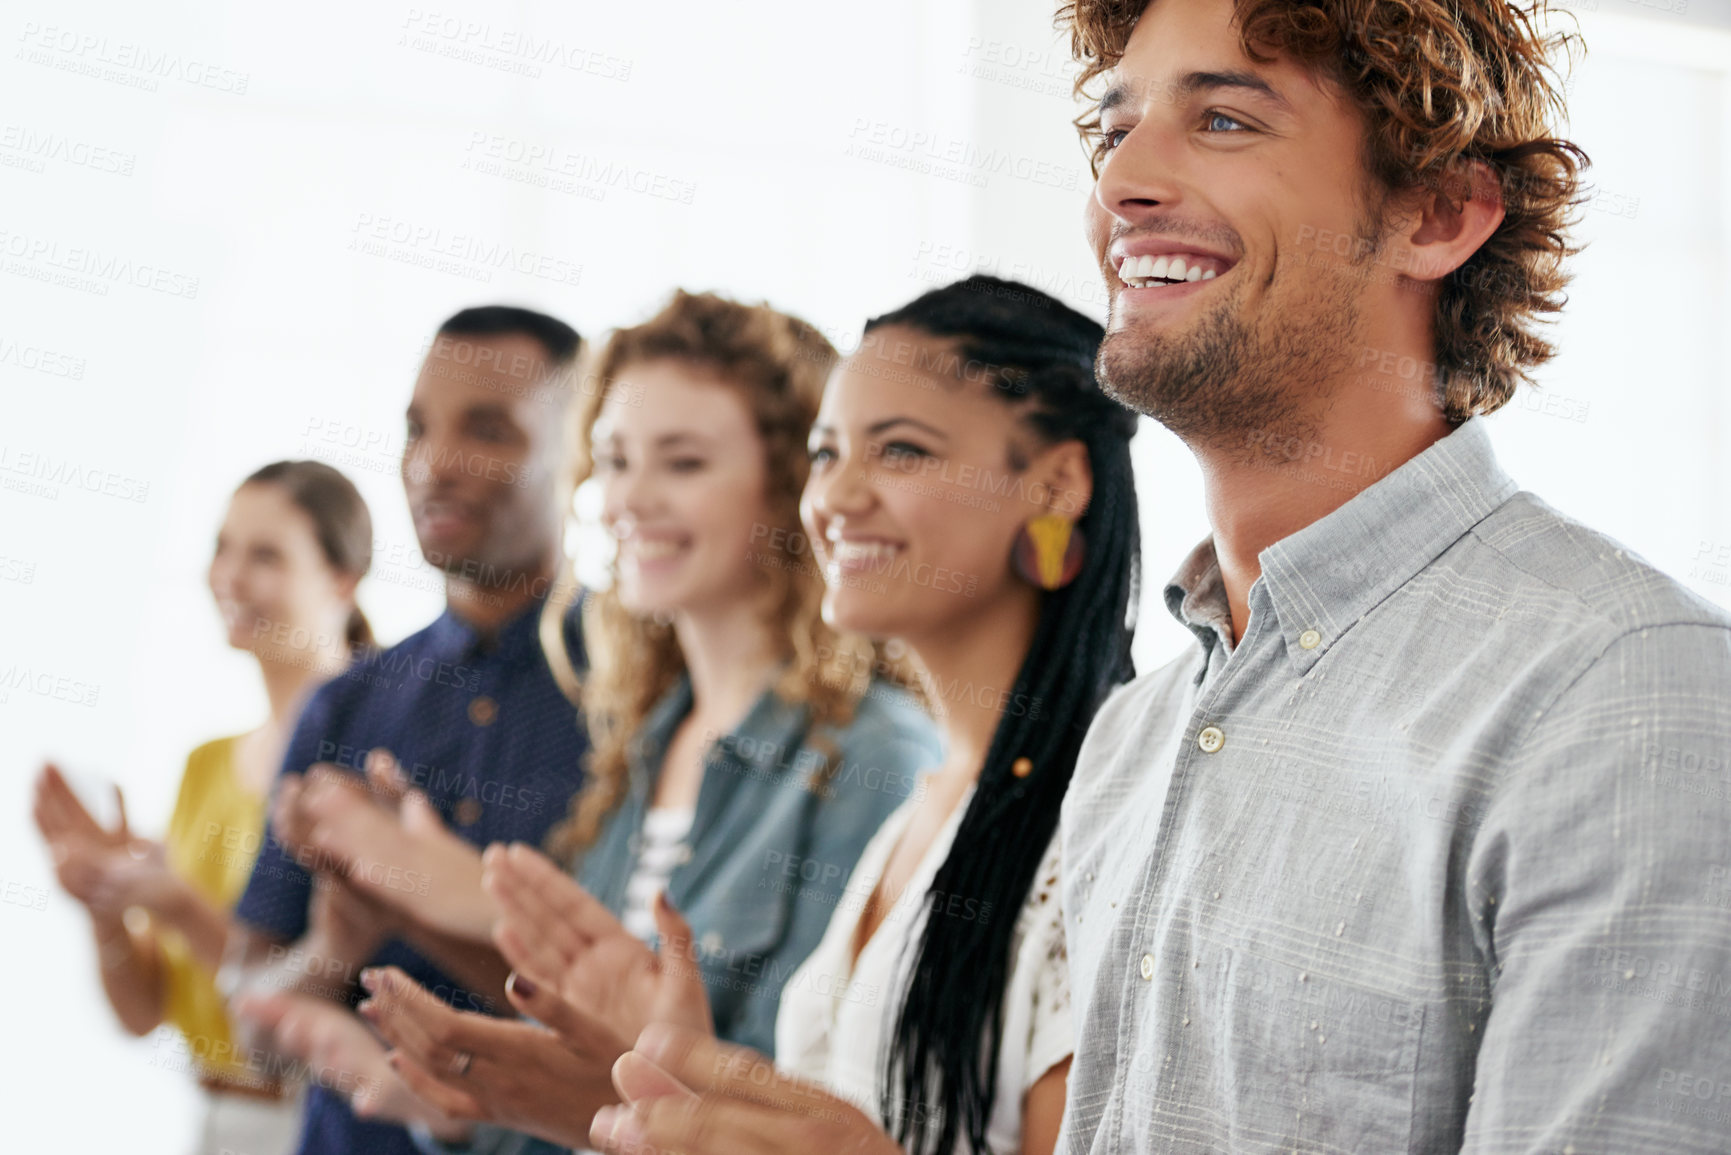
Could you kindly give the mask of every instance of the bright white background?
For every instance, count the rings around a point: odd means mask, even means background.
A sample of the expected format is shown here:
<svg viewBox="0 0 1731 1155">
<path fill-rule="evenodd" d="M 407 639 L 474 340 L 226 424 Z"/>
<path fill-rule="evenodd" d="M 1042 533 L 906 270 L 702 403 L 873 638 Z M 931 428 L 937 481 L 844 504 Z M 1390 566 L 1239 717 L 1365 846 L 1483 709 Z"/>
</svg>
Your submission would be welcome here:
<svg viewBox="0 0 1731 1155">
<path fill-rule="evenodd" d="M 81 915 L 53 884 L 28 818 L 28 783 L 43 756 L 127 789 L 136 826 L 164 823 L 185 752 L 200 740 L 254 726 L 265 708 L 248 660 L 225 650 L 201 578 L 219 513 L 240 477 L 276 457 L 335 454 L 372 504 L 380 549 L 361 601 L 385 640 L 397 640 L 437 612 L 436 583 L 418 561 L 395 474 L 401 407 L 428 331 L 455 308 L 499 299 L 554 311 L 588 335 L 643 318 L 673 285 L 716 289 L 804 313 L 846 348 L 863 318 L 976 268 L 1024 278 L 1100 316 L 1105 300 L 1079 235 L 1086 169 L 1070 128 L 1069 64 L 1041 0 L 882 0 L 878 3 L 466 3 L 424 8 L 314 0 L 291 6 L 5 1 L 0 28 L 0 482 L 31 484 L 27 454 L 145 496 L 136 502 L 62 483 L 45 493 L 0 488 L 0 833 L 0 1095 L 8 1150 L 179 1152 L 190 1138 L 195 1095 L 152 1042 L 124 1040 L 101 1001 Z M 1725 349 L 1731 326 L 1731 23 L 1722 0 L 1575 0 L 1593 51 L 1572 80 L 1573 136 L 1591 152 L 1601 196 L 1584 216 L 1585 253 L 1545 390 L 1493 419 L 1493 435 L 1510 471 L 1560 508 L 1606 530 L 1712 600 L 1731 606 L 1731 376 Z M 1162 580 L 1205 529 L 1195 466 L 1168 434 L 1150 426 L 1137 440 L 1149 592 L 1137 654 L 1144 669 L 1186 639 L 1157 603 Z M 417 266 L 436 238 L 529 253 L 576 284 L 471 262 L 443 272 Z M 98 688 L 91 707 L 19 689 L 15 679 L 47 673 Z M 523 58 L 496 46 L 528 32 L 578 67 L 544 61 L 530 77 L 503 70 Z M 383 220 L 408 241 L 365 252 L 355 238 Z M 487 169 L 475 162 L 529 152 L 548 159 Z M 82 262 L 81 287 L 40 280 Z"/>
</svg>

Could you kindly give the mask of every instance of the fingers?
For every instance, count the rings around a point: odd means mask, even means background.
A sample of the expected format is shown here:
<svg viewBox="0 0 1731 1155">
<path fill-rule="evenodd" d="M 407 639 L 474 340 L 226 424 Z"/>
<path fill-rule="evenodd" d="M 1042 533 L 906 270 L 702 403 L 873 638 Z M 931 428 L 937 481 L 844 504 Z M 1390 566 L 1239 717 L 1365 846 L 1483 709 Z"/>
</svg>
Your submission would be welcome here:
<svg viewBox="0 0 1731 1155">
<path fill-rule="evenodd" d="M 571 957 L 555 948 L 540 926 L 523 918 L 520 913 L 504 909 L 495 921 L 491 938 L 507 963 L 520 973 L 543 985 L 555 985 L 571 963 Z"/>
<path fill-rule="evenodd" d="M 681 1083 L 670 1074 L 637 1052 L 631 1051 L 620 1056 L 612 1067 L 612 1081 L 623 1102 L 629 1105 L 645 1100 L 667 1096 L 685 1099 L 694 1102 L 700 1098 L 695 1092 Z"/>
<path fill-rule="evenodd" d="M 45 765 L 38 783 L 37 799 L 40 815 L 38 822 L 54 832 L 50 837 L 103 836 L 107 834 L 89 814 L 56 765 L 50 763 Z"/>
<path fill-rule="evenodd" d="M 414 788 L 403 794 L 399 811 L 401 824 L 405 831 L 418 837 L 429 837 L 448 833 L 441 817 L 424 792 Z"/>
<path fill-rule="evenodd" d="M 598 1020 L 586 1014 L 561 997 L 555 990 L 514 970 L 506 983 L 506 997 L 519 1012 L 540 1023 L 555 1034 L 574 1053 L 603 1067 L 610 1064 L 629 1049 L 629 1041 L 619 1037 Z"/>
<path fill-rule="evenodd" d="M 415 1096 L 447 1116 L 456 1119 L 480 1120 L 485 1118 L 484 1106 L 476 1095 L 453 1087 L 437 1078 L 416 1060 L 403 1051 L 392 1051 L 388 1058 L 391 1067 Z"/>
<path fill-rule="evenodd" d="M 373 1025 L 387 1042 L 424 1064 L 431 1064 L 435 1069 L 446 1070 L 455 1054 L 454 1050 L 435 1043 L 428 1024 L 440 1024 L 439 1009 L 454 1014 L 442 1005 L 435 1010 L 434 999 L 396 967 L 381 968 L 368 968 L 360 974 L 361 985 L 373 996 L 357 1006 L 357 1011 Z"/>
<path fill-rule="evenodd" d="M 279 843 L 292 848 L 298 848 L 301 844 L 304 831 L 300 808 L 300 803 L 305 784 L 304 777 L 299 774 L 287 774 L 279 780 L 270 808 L 270 824 L 271 832 Z"/>
<path fill-rule="evenodd" d="M 469 1052 L 472 1064 L 477 1058 L 493 1055 L 502 1029 L 518 1024 L 505 1024 L 478 1014 L 456 1011 L 424 990 L 396 967 L 363 970 L 360 982 L 374 996 L 359 1006 L 360 1013 L 377 1028 L 385 1040 L 433 1073 L 450 1072 L 459 1052 Z"/>
<path fill-rule="evenodd" d="M 513 966 L 543 980 L 560 976 L 598 937 L 626 933 L 613 914 L 542 854 L 520 843 L 488 854 L 482 883 L 498 905 L 500 914 L 493 941 Z"/>
<path fill-rule="evenodd" d="M 653 1023 L 641 1032 L 634 1050 L 682 1084 L 707 1098 L 714 1094 L 750 1101 L 781 1104 L 792 1110 L 820 1110 L 833 1103 L 833 1097 L 816 1085 L 778 1070 L 770 1059 L 748 1048 L 724 1043 L 708 1035 L 668 1023 Z"/>
<path fill-rule="evenodd" d="M 809 1155 L 815 1148 L 799 1116 L 782 1114 L 748 1103 L 716 1096 L 692 1097 L 671 1095 L 645 1099 L 632 1106 L 608 1106 L 598 1111 L 591 1126 L 590 1143 L 610 1155 Z"/>
<path fill-rule="evenodd" d="M 393 754 L 387 748 L 379 747 L 370 751 L 365 761 L 365 775 L 377 798 L 388 805 L 394 805 L 400 801 L 409 788 L 409 783 Z"/>
</svg>

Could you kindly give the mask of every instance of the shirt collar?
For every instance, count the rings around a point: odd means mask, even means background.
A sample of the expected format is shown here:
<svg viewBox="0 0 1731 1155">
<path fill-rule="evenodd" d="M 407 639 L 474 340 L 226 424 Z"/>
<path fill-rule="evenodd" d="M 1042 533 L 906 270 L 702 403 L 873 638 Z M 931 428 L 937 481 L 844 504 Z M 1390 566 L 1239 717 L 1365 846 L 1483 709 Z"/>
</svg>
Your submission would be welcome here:
<svg viewBox="0 0 1731 1155">
<path fill-rule="evenodd" d="M 786 702 L 772 687 L 764 691 L 738 725 L 715 741 L 717 751 L 724 751 L 754 771 L 764 774 L 773 773 L 778 765 L 792 765 L 802 744 L 808 711 L 804 705 Z M 646 715 L 634 747 L 640 765 L 658 765 L 676 727 L 689 714 L 694 700 L 688 671 L 683 673 Z"/>
<path fill-rule="evenodd" d="M 1264 549 L 1260 555 L 1261 578 L 1290 657 L 1305 673 L 1344 633 L 1519 489 L 1497 463 L 1483 418 L 1473 417 L 1329 514 Z M 1210 648 L 1218 636 L 1230 639 L 1229 609 L 1211 537 L 1192 551 L 1164 590 L 1169 610 Z"/>
<path fill-rule="evenodd" d="M 503 623 L 491 643 L 486 643 L 478 630 L 447 607 L 429 628 L 432 657 L 455 662 L 479 656 L 509 664 L 519 660 L 531 650 L 539 647 L 539 617 L 545 603 L 537 598 L 512 618 Z"/>
</svg>

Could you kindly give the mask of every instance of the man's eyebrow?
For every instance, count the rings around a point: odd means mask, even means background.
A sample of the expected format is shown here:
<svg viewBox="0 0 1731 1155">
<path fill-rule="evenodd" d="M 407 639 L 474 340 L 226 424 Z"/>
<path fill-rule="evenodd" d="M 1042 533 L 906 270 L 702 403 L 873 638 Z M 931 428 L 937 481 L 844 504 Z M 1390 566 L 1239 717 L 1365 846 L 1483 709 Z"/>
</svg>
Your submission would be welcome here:
<svg viewBox="0 0 1731 1155">
<path fill-rule="evenodd" d="M 1121 82 L 1113 85 L 1102 94 L 1097 107 L 1097 113 L 1103 115 L 1129 99 L 1130 93 L 1130 86 Z"/>
<path fill-rule="evenodd" d="M 1238 89 L 1267 98 L 1284 111 L 1291 112 L 1291 106 L 1285 97 L 1262 77 L 1246 70 L 1229 69 L 1225 70 L 1197 70 L 1186 73 L 1179 79 L 1164 86 L 1166 97 L 1169 103 L 1188 98 L 1202 92 L 1224 89 Z M 1131 99 L 1134 85 L 1128 82 L 1119 82 L 1105 91 L 1099 102 L 1097 111 L 1101 116 Z"/>
<path fill-rule="evenodd" d="M 1200 92 L 1223 88 L 1241 89 L 1264 96 L 1286 111 L 1292 110 L 1289 102 L 1266 80 L 1252 72 L 1241 70 L 1195 71 L 1185 74 L 1175 87 L 1176 92 L 1185 97 Z"/>
</svg>

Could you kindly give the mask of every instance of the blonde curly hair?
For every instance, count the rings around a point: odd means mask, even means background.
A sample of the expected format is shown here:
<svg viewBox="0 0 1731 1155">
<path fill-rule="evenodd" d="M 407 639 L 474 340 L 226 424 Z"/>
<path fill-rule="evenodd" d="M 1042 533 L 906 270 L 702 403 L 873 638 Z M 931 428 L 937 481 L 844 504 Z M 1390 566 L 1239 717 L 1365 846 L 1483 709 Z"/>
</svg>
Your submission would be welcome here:
<svg viewBox="0 0 1731 1155">
<path fill-rule="evenodd" d="M 1425 187 L 1457 200 L 1467 193 L 1466 164 L 1483 161 L 1499 178 L 1506 216 L 1493 234 L 1457 271 L 1440 281 L 1434 316 L 1439 397 L 1445 416 L 1454 422 L 1498 409 L 1556 352 L 1539 327 L 1566 302 L 1566 259 L 1579 250 L 1567 236 L 1582 198 L 1579 173 L 1590 162 L 1579 146 L 1552 134 L 1552 119 L 1566 115 L 1556 57 L 1572 58 L 1581 43 L 1577 33 L 1541 32 L 1546 0 L 1527 6 L 1496 0 L 1233 0 L 1241 45 L 1248 58 L 1263 63 L 1282 56 L 1335 83 L 1355 104 L 1368 124 L 1365 152 L 1367 175 L 1386 192 Z M 1149 0 L 1067 0 L 1058 11 L 1058 25 L 1069 29 L 1074 54 L 1083 66 L 1074 85 L 1077 96 L 1118 61 Z M 1077 118 L 1077 128 L 1092 147 L 1095 176 L 1102 160 L 1099 115 L 1091 111 Z"/>
<path fill-rule="evenodd" d="M 608 396 L 628 367 L 654 361 L 679 361 L 713 374 L 740 393 L 752 415 L 765 449 L 767 522 L 772 530 L 761 552 L 782 555 L 764 569 L 759 611 L 780 643 L 787 666 L 775 689 L 785 702 L 809 704 L 812 728 L 847 725 L 868 685 L 876 655 L 869 641 L 833 630 L 822 621 L 823 581 L 800 527 L 799 503 L 809 466 L 805 443 L 837 352 L 814 326 L 762 304 L 746 305 L 714 294 L 677 291 L 661 311 L 644 324 L 615 331 L 590 369 L 577 416 L 574 486 L 592 475 L 591 433 Z M 686 668 L 672 625 L 630 613 L 613 587 L 587 599 L 584 632 L 591 665 L 582 688 L 582 703 L 592 741 L 584 786 L 572 800 L 570 812 L 548 835 L 546 850 L 567 864 L 595 841 L 604 820 L 623 798 L 632 746 L 648 713 Z"/>
</svg>

